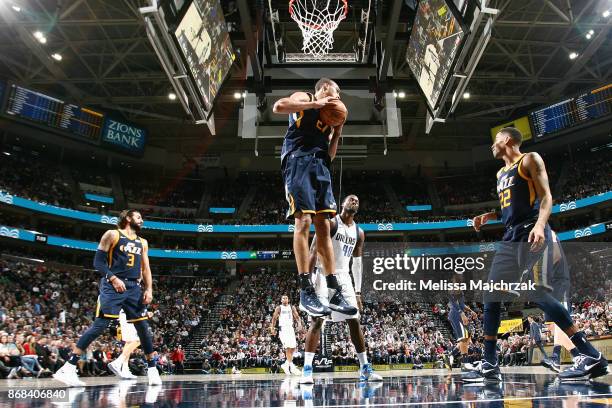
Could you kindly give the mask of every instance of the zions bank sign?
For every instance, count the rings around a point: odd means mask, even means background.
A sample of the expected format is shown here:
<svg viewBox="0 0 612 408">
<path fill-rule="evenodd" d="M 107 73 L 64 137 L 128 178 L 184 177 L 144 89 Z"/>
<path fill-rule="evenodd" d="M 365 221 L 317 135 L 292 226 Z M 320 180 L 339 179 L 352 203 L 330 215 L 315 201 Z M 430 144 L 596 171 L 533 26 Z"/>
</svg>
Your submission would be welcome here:
<svg viewBox="0 0 612 408">
<path fill-rule="evenodd" d="M 125 151 L 135 154 L 142 154 L 144 150 L 146 139 L 146 130 L 142 128 L 113 119 L 107 117 L 102 134 L 102 142 L 108 144 Z"/>
</svg>

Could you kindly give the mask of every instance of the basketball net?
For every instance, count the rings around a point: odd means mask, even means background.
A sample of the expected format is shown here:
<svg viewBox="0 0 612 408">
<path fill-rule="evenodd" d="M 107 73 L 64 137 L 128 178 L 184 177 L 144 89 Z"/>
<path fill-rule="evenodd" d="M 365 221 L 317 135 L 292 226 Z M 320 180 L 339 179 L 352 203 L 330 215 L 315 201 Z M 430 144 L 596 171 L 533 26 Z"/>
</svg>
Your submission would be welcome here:
<svg viewBox="0 0 612 408">
<path fill-rule="evenodd" d="M 333 33 L 342 20 L 346 18 L 348 11 L 348 0 L 289 0 L 289 12 L 292 18 L 298 25 L 303 35 L 303 44 L 302 51 L 315 57 L 320 57 L 326 55 L 333 47 L 334 38 Z"/>
</svg>

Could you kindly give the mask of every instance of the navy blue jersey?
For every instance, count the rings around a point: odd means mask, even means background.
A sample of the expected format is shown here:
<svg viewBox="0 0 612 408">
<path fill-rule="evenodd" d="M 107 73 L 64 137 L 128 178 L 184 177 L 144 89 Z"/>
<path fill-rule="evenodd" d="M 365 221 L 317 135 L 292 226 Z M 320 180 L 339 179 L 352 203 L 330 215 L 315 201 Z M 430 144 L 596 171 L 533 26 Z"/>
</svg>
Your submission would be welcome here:
<svg viewBox="0 0 612 408">
<path fill-rule="evenodd" d="M 123 279 L 125 278 L 136 279 L 140 278 L 141 274 L 143 247 L 142 240 L 137 236 L 131 239 L 119 231 L 119 239 L 112 244 L 109 253 L 109 268 L 118 278 Z"/>
<path fill-rule="evenodd" d="M 293 154 L 297 157 L 315 153 L 319 151 L 327 152 L 329 138 L 332 128 L 320 120 L 319 113 L 319 109 L 309 109 L 295 113 L 289 114 L 289 125 L 283 143 L 281 155 L 282 162 L 288 154 Z M 311 102 L 315 99 L 312 94 L 308 94 Z"/>
<path fill-rule="evenodd" d="M 524 153 L 518 160 L 509 167 L 505 167 L 498 171 L 497 176 L 497 191 L 500 201 L 502 216 L 502 221 L 506 227 L 512 227 L 529 220 L 537 218 L 539 211 L 539 201 L 536 196 L 534 184 L 532 180 L 521 167 L 524 156 Z"/>
<path fill-rule="evenodd" d="M 448 305 L 449 307 L 449 313 L 457 313 L 459 314 L 463 312 L 465 307 L 465 301 L 463 293 L 461 292 L 462 293 L 455 294 L 451 294 Z"/>
</svg>

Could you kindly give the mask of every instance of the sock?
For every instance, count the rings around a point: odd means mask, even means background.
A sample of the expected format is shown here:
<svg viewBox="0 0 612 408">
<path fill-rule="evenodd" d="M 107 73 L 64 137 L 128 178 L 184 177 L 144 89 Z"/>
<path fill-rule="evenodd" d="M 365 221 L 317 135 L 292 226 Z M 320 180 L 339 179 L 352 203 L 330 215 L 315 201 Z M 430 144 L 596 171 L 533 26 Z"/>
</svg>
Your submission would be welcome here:
<svg viewBox="0 0 612 408">
<path fill-rule="evenodd" d="M 311 274 L 308 272 L 306 273 L 300 273 L 299 275 L 300 285 L 301 289 L 305 289 L 311 286 L 312 286 L 311 278 Z"/>
<path fill-rule="evenodd" d="M 326 276 L 326 281 L 328 289 L 330 289 L 339 290 L 340 288 L 335 274 L 331 274 Z"/>
<path fill-rule="evenodd" d="M 76 366 L 80 358 L 80 355 L 79 355 L 72 353 L 69 358 L 68 363 L 72 364 L 72 365 Z"/>
<path fill-rule="evenodd" d="M 484 339 L 484 359 L 493 365 L 497 365 L 497 358 L 496 343 L 497 343 L 496 339 L 492 340 Z"/>
<path fill-rule="evenodd" d="M 595 358 L 598 358 L 600 354 L 590 343 L 586 338 L 585 332 L 580 331 L 571 336 L 570 338 L 572 342 L 576 347 L 579 353 Z"/>
<path fill-rule="evenodd" d="M 155 360 L 153 359 L 149 359 L 151 360 L 147 360 L 148 369 L 149 368 L 154 368 L 156 367 Z"/>
<path fill-rule="evenodd" d="M 579 352 L 577 348 L 575 347 L 569 351 L 571 355 L 573 358 L 579 356 L 580 353 Z"/>
<path fill-rule="evenodd" d="M 305 352 L 304 355 L 304 366 L 312 366 L 313 358 L 314 360 L 315 353 L 311 352 Z"/>
<path fill-rule="evenodd" d="M 558 364 L 560 362 L 561 346 L 559 345 L 555 345 L 553 349 L 552 357 L 551 357 L 554 362 Z"/>
<path fill-rule="evenodd" d="M 365 352 L 357 353 L 357 354 L 360 364 L 360 366 L 363 366 L 367 364 L 368 363 L 367 356 L 367 352 L 363 351 Z"/>
</svg>

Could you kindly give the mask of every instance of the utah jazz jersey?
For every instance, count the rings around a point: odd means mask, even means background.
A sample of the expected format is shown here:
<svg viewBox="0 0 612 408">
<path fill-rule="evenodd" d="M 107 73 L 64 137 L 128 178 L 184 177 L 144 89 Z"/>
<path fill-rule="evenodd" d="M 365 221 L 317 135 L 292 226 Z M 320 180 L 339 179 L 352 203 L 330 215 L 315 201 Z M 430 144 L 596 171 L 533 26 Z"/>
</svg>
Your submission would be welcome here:
<svg viewBox="0 0 612 408">
<path fill-rule="evenodd" d="M 315 153 L 319 151 L 327 152 L 329 136 L 331 132 L 331 127 L 323 123 L 319 116 L 319 109 L 310 109 L 297 112 L 289 115 L 289 125 L 283 143 L 281 155 L 281 161 L 283 162 L 286 156 L 290 154 L 297 156 L 303 156 Z M 308 94 L 310 101 L 314 101 L 314 95 Z"/>
<path fill-rule="evenodd" d="M 450 314 L 458 314 L 462 313 L 465 307 L 465 301 L 463 293 L 462 292 L 460 293 L 451 293 L 448 305 Z"/>
<path fill-rule="evenodd" d="M 123 279 L 127 278 L 132 279 L 140 279 L 141 273 L 143 246 L 141 239 L 137 236 L 133 239 L 131 239 L 119 231 L 119 239 L 114 243 L 109 252 L 109 268 L 118 278 Z"/>
<path fill-rule="evenodd" d="M 529 220 L 536 219 L 539 211 L 539 202 L 537 199 L 533 181 L 521 167 L 525 155 L 523 154 L 515 163 L 498 171 L 497 176 L 497 192 L 499 197 L 502 215 L 502 221 L 507 229 Z"/>
</svg>

